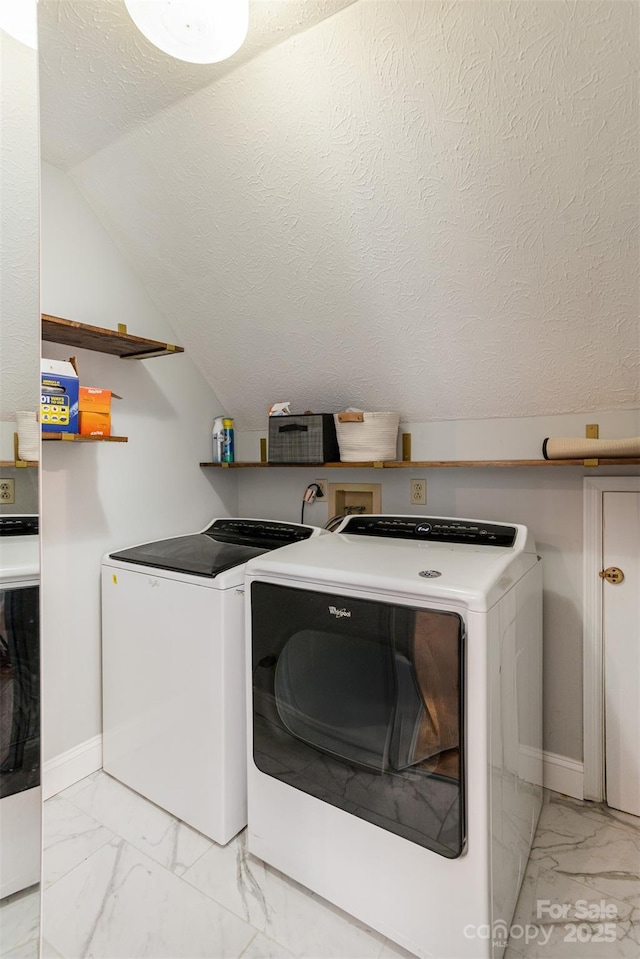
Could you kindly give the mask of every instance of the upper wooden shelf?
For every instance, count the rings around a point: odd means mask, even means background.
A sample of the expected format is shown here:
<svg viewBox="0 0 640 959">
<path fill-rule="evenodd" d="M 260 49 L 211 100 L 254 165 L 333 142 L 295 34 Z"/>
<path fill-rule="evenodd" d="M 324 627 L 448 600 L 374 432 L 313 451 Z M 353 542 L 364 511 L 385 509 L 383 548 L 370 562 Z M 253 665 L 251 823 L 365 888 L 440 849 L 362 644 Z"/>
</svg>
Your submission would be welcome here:
<svg viewBox="0 0 640 959">
<path fill-rule="evenodd" d="M 537 459 L 530 460 L 416 461 L 352 462 L 333 462 L 321 464 L 250 462 L 221 463 L 215 462 L 201 462 L 200 467 L 235 468 L 321 468 L 325 469 L 342 468 L 383 468 L 388 469 L 411 468 L 476 468 L 580 466 L 592 466 L 581 459 L 571 459 L 551 460 Z M 600 466 L 640 465 L 640 458 L 602 458 L 592 464 Z"/>
<path fill-rule="evenodd" d="M 182 347 L 132 335 L 126 331 L 126 326 L 120 324 L 118 330 L 96 327 L 42 313 L 42 339 L 78 349 L 83 349 L 105 353 L 128 359 L 143 359 L 185 352 Z"/>
</svg>

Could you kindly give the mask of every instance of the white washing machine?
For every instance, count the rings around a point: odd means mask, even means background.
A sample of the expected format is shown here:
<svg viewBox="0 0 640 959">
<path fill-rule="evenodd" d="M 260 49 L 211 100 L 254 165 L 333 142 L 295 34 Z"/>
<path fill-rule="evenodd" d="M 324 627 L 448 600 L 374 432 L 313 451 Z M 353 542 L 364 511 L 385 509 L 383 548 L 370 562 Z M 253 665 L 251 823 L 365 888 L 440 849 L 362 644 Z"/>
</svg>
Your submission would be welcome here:
<svg viewBox="0 0 640 959">
<path fill-rule="evenodd" d="M 0 899 L 40 882 L 41 852 L 40 713 L 39 602 L 39 550 L 38 517 L 34 515 L 1 515 L 0 521 Z"/>
<path fill-rule="evenodd" d="M 253 559 L 246 568 L 247 601 L 249 756 L 249 851 L 419 956 L 437 959 L 484 959 L 502 955 L 539 814 L 542 795 L 541 563 L 526 527 L 464 519 L 390 516 L 348 517 L 334 534 Z"/>
<path fill-rule="evenodd" d="M 268 520 L 216 518 L 201 532 L 137 546 L 105 555 L 102 566 L 103 763 L 106 772 L 221 845 L 227 843 L 246 823 L 246 733 L 243 578 L 246 561 L 263 553 L 326 532 L 309 526 Z"/>
</svg>

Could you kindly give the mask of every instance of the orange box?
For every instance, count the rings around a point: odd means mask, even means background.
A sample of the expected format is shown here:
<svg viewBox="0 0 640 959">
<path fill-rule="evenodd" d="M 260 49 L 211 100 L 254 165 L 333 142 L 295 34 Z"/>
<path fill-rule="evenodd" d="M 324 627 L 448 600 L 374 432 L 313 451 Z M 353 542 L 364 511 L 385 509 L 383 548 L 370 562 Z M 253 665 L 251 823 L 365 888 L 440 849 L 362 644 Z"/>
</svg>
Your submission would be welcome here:
<svg viewBox="0 0 640 959">
<path fill-rule="evenodd" d="M 80 386 L 78 403 L 79 413 L 79 434 L 84 435 L 107 436 L 111 435 L 111 398 L 118 399 L 122 398 L 108 389 Z"/>
<path fill-rule="evenodd" d="M 107 413 L 88 411 L 81 411 L 79 414 L 79 431 L 80 435 L 111 436 L 111 416 Z"/>
<path fill-rule="evenodd" d="M 79 386 L 79 410 L 82 412 L 88 412 L 110 414 L 112 393 L 109 389 Z"/>
</svg>

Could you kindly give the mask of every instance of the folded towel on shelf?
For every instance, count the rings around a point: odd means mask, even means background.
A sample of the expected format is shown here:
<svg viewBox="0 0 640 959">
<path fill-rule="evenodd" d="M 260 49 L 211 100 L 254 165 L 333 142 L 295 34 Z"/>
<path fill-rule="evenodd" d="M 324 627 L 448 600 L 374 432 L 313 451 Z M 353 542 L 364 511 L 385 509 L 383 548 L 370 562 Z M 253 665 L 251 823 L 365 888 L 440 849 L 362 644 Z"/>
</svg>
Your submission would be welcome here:
<svg viewBox="0 0 640 959">
<path fill-rule="evenodd" d="M 36 411 L 17 411 L 16 415 L 18 439 L 18 455 L 21 460 L 26 461 L 39 461 L 40 441 L 40 436 L 41 432 Z"/>
</svg>

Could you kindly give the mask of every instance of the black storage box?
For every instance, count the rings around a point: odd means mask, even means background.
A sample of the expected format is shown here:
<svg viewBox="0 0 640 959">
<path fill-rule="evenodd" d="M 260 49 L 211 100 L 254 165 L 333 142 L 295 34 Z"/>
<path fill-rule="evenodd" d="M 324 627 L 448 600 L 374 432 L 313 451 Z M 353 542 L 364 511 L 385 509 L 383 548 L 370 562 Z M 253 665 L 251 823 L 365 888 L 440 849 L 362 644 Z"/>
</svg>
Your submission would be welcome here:
<svg viewBox="0 0 640 959">
<path fill-rule="evenodd" d="M 300 414 L 300 415 L 269 416 L 268 462 L 273 463 L 283 463 L 298 464 L 303 463 L 316 464 L 339 461 L 339 451 L 333 414 Z"/>
</svg>

